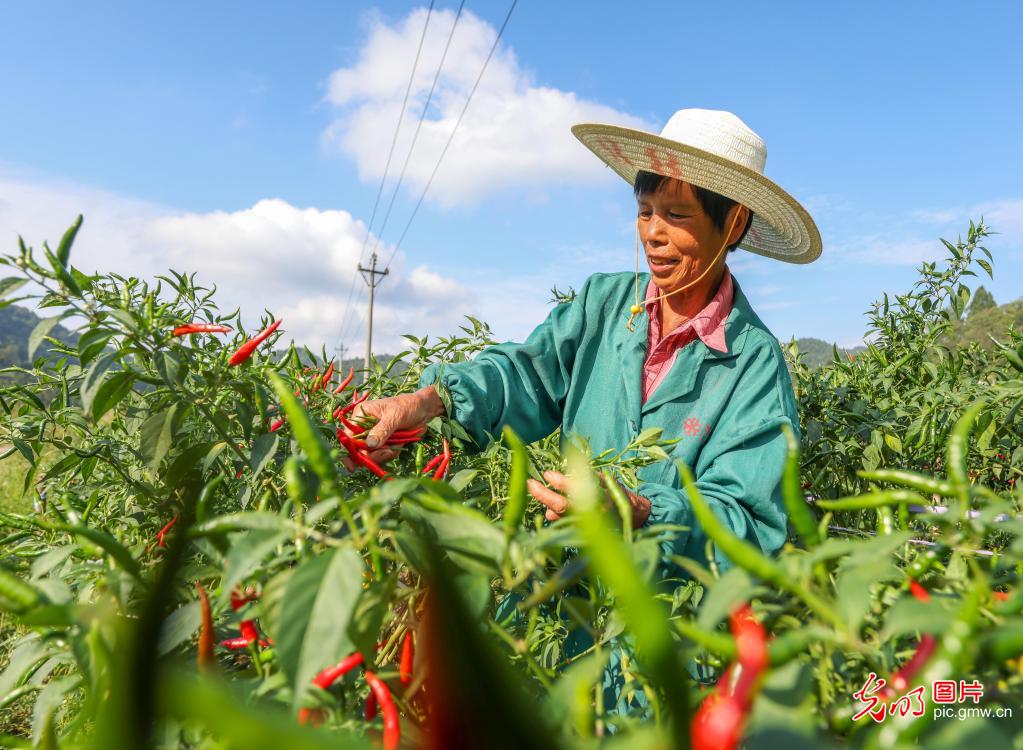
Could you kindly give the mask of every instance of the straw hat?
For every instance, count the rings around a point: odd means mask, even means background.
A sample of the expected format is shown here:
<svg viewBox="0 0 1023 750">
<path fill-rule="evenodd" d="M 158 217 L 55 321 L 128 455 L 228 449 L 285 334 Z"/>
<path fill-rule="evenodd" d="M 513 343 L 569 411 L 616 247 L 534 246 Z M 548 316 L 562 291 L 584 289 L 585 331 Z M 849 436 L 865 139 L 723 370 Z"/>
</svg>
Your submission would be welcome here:
<svg viewBox="0 0 1023 750">
<path fill-rule="evenodd" d="M 723 195 L 748 207 L 754 214 L 752 224 L 740 247 L 757 254 L 793 263 L 809 263 L 819 257 L 822 247 L 819 231 L 807 211 L 789 194 L 763 174 L 767 150 L 763 140 L 731 112 L 699 109 L 684 109 L 676 112 L 658 135 L 623 127 L 599 124 L 578 124 L 572 127 L 572 134 L 631 185 L 641 170 L 676 178 Z"/>
</svg>

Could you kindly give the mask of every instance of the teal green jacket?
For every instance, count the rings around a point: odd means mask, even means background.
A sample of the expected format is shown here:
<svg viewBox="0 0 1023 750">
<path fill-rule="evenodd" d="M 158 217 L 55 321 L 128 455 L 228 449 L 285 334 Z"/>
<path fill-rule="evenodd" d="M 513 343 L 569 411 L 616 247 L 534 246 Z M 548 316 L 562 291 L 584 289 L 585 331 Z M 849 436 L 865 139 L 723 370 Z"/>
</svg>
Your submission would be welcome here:
<svg viewBox="0 0 1023 750">
<path fill-rule="evenodd" d="M 640 485 L 635 490 L 653 503 L 648 524 L 666 523 L 690 527 L 662 545 L 662 570 L 676 572 L 669 557 L 677 554 L 705 563 L 706 538 L 694 519 L 674 461 L 681 460 L 692 469 L 698 488 L 719 517 L 737 534 L 770 555 L 780 549 L 786 537 L 787 518 L 779 488 L 787 446 L 781 428 L 786 423 L 798 433 L 798 416 L 792 387 L 779 343 L 753 311 L 736 282 L 732 309 L 726 321 L 727 353 L 715 351 L 697 339 L 680 349 L 669 373 L 646 402 L 642 403 L 641 378 L 647 339 L 647 316 L 638 317 L 633 333 L 625 328 L 636 279 L 631 273 L 599 273 L 589 277 L 573 302 L 556 306 L 524 343 L 504 343 L 490 347 L 468 362 L 429 366 L 422 375 L 421 387 L 440 381 L 450 394 L 450 414 L 482 448 L 508 424 L 526 441 L 541 439 L 560 426 L 564 435 L 575 433 L 586 438 L 595 454 L 607 449 L 619 450 L 642 430 L 659 426 L 665 439 L 678 438 L 667 459 L 639 470 Z M 721 570 L 730 567 L 728 559 L 716 552 Z M 645 289 L 649 276 L 643 273 L 639 289 Z"/>
</svg>

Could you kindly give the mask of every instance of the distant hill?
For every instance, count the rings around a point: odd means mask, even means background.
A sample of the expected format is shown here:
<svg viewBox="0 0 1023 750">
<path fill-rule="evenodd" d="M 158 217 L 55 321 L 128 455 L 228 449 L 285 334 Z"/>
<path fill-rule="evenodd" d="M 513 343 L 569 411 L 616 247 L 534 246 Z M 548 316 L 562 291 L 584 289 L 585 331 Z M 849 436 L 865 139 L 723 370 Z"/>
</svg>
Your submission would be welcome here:
<svg viewBox="0 0 1023 750">
<path fill-rule="evenodd" d="M 803 363 L 812 368 L 818 368 L 833 362 L 833 344 L 820 339 L 809 337 L 795 339 L 799 351 L 803 356 Z M 838 348 L 839 357 L 846 357 L 850 354 L 854 356 L 861 352 L 866 350 L 866 346 L 858 346 L 850 349 L 844 348 Z"/>
<path fill-rule="evenodd" d="M 0 368 L 15 365 L 28 368 L 32 365 L 28 358 L 27 346 L 29 335 L 42 318 L 31 310 L 19 305 L 13 304 L 0 308 Z M 58 340 L 68 343 L 76 343 L 79 336 L 58 325 L 48 334 Z M 45 341 L 34 355 L 38 357 L 50 350 Z"/>
<path fill-rule="evenodd" d="M 975 342 L 985 349 L 990 349 L 993 345 L 989 335 L 1007 342 L 1009 328 L 1023 329 L 1023 298 L 998 306 L 991 300 L 992 305 L 983 305 L 976 309 L 972 305 L 963 320 L 953 324 L 951 343 L 962 346 Z M 982 298 L 982 292 L 990 298 L 982 286 L 975 294 L 975 298 Z"/>
</svg>

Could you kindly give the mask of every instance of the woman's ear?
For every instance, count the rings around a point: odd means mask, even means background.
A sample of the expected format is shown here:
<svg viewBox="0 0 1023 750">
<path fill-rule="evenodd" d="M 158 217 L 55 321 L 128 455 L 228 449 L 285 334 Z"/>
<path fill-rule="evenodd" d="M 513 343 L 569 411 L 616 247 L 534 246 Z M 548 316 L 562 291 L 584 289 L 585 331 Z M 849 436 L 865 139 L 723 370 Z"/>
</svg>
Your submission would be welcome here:
<svg viewBox="0 0 1023 750">
<path fill-rule="evenodd" d="M 731 229 L 727 238 L 726 244 L 730 246 L 737 242 L 742 235 L 750 216 L 750 209 L 744 205 L 740 204 L 736 204 L 731 211 L 735 212 L 729 220 L 729 225 Z"/>
</svg>

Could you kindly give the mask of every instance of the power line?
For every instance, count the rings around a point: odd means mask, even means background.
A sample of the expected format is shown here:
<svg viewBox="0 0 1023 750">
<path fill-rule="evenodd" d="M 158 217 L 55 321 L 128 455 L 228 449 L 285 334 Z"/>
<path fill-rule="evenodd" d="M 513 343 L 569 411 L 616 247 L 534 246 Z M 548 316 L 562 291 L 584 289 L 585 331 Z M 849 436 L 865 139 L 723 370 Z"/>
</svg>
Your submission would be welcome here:
<svg viewBox="0 0 1023 750">
<path fill-rule="evenodd" d="M 395 148 L 420 58 L 435 1 L 431 0 L 428 9 L 427 15 L 407 85 L 401 108 L 395 128 L 385 166 L 373 207 L 370 220 L 359 256 L 359 265 L 361 265 L 372 229 Z M 343 316 L 342 325 L 339 330 L 338 340 L 339 344 L 345 329 L 345 323 L 350 309 L 355 286 L 355 276 L 351 285 Z"/>
<path fill-rule="evenodd" d="M 378 249 L 385 229 L 416 144 L 444 65 L 452 40 L 465 4 L 465 0 L 461 1 L 453 25 L 449 34 L 429 92 L 421 113 L 409 148 L 403 165 L 393 190 L 380 228 L 377 233 L 377 237 L 373 250 L 374 254 Z"/>
<path fill-rule="evenodd" d="M 513 0 L 508 12 L 499 30 L 496 38 L 470 91 L 465 103 L 431 174 L 401 234 L 384 267 L 389 268 L 390 263 L 403 241 L 434 179 L 458 128 L 462 121 L 481 80 L 504 32 L 518 1 Z"/>
</svg>

